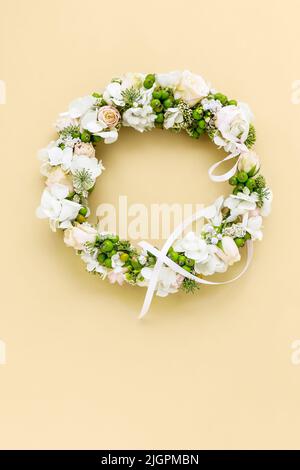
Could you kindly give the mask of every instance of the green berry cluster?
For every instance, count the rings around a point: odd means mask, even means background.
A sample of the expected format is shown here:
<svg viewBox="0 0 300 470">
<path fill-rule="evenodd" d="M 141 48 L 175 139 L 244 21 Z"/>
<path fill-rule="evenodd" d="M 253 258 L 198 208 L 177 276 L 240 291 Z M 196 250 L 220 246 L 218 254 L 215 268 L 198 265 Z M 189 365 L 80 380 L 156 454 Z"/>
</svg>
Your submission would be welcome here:
<svg viewBox="0 0 300 470">
<path fill-rule="evenodd" d="M 182 254 L 177 252 L 171 247 L 168 251 L 167 255 L 172 261 L 176 263 L 188 272 L 192 272 L 192 271 L 194 267 L 195 261 L 187 257 Z"/>
<path fill-rule="evenodd" d="M 155 122 L 160 128 L 164 120 L 164 112 L 170 107 L 174 106 L 175 102 L 173 92 L 171 89 L 167 88 L 156 87 L 153 92 L 152 97 L 150 104 L 153 110 L 156 114 L 156 118 Z"/>
<path fill-rule="evenodd" d="M 223 94 L 218 92 L 219 93 L 212 94 L 214 95 L 209 95 L 208 98 L 212 98 L 216 100 L 220 101 L 220 103 L 224 106 L 228 106 L 232 105 L 236 106 L 237 105 L 237 101 L 233 99 L 229 100 L 227 96 Z"/>
<path fill-rule="evenodd" d="M 251 239 L 251 235 L 247 232 L 246 233 L 244 236 L 245 237 L 238 237 L 234 238 L 234 240 L 238 248 L 240 248 L 244 246 L 247 240 Z"/>
<path fill-rule="evenodd" d="M 234 176 L 229 179 L 229 184 L 234 186 L 233 193 L 235 196 L 238 192 L 242 192 L 246 186 L 251 192 L 256 192 L 258 189 L 265 188 L 266 184 L 265 179 L 261 174 L 255 178 L 252 171 L 247 173 L 244 171 L 239 171 Z"/>
</svg>

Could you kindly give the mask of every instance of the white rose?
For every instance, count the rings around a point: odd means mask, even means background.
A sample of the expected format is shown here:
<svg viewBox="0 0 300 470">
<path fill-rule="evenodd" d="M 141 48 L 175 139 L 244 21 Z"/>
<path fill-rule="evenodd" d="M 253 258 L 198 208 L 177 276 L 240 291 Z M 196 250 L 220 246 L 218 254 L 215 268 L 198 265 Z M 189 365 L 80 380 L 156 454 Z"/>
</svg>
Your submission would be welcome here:
<svg viewBox="0 0 300 470">
<path fill-rule="evenodd" d="M 177 124 L 178 124 L 182 123 L 184 119 L 183 116 L 182 111 L 178 108 L 169 108 L 166 112 L 164 118 L 164 128 L 167 129 L 172 128 Z"/>
<path fill-rule="evenodd" d="M 130 108 L 124 112 L 123 117 L 123 125 L 128 127 L 132 127 L 140 132 L 144 132 L 145 130 L 149 130 L 154 127 L 154 122 L 156 118 L 156 114 L 154 114 L 151 106 L 146 105 L 142 107 L 136 107 Z"/>
<path fill-rule="evenodd" d="M 48 171 L 46 183 L 47 186 L 51 186 L 55 184 L 60 184 L 65 186 L 68 187 L 70 193 L 71 192 L 73 191 L 73 185 L 71 180 L 69 176 L 63 171 L 61 167 L 50 167 L 49 171 Z"/>
<path fill-rule="evenodd" d="M 160 74 L 156 74 L 156 83 L 160 86 L 164 88 L 169 88 L 169 87 L 175 90 L 176 88 L 179 84 L 182 76 L 182 72 L 178 71 L 168 72 L 170 73 Z"/>
<path fill-rule="evenodd" d="M 83 250 L 87 241 L 92 243 L 96 241 L 97 232 L 90 224 L 84 223 L 85 224 L 77 225 L 64 231 L 64 241 L 67 246 L 72 247 L 76 250 Z"/>
<path fill-rule="evenodd" d="M 203 98 L 209 94 L 209 87 L 205 81 L 202 77 L 194 74 L 189 71 L 183 71 L 180 82 L 177 86 L 174 95 L 176 99 L 181 99 L 185 102 L 191 107 L 197 103 Z"/>
<path fill-rule="evenodd" d="M 246 173 L 250 173 L 253 175 L 258 171 L 260 166 L 259 159 L 257 155 L 254 151 L 250 151 L 246 152 L 243 152 L 240 156 L 238 166 L 239 171 L 245 171 Z"/>
<path fill-rule="evenodd" d="M 216 145 L 224 145 L 228 142 L 239 143 L 244 143 L 248 136 L 250 123 L 252 119 L 252 114 L 248 106 L 243 103 L 239 103 L 238 106 L 231 105 L 225 106 L 217 112 L 216 117 L 216 126 L 225 141 L 226 142 L 222 142 L 222 139 L 218 139 L 218 135 L 215 141 Z"/>
</svg>

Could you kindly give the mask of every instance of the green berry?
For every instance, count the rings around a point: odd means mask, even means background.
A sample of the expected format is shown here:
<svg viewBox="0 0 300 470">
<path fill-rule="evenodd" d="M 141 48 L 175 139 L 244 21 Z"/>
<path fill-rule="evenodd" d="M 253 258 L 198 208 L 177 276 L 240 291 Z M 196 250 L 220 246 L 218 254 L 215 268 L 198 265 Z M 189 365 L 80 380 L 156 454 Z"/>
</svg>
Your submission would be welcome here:
<svg viewBox="0 0 300 470">
<path fill-rule="evenodd" d="M 117 243 L 119 240 L 119 236 L 117 235 L 110 237 L 110 241 L 113 243 Z"/>
<path fill-rule="evenodd" d="M 103 264 L 106 258 L 106 255 L 104 253 L 100 253 L 97 258 L 98 262 L 101 264 Z"/>
<path fill-rule="evenodd" d="M 152 95 L 153 99 L 157 99 L 159 100 L 161 99 L 162 91 L 158 89 L 156 90 L 154 90 Z"/>
<path fill-rule="evenodd" d="M 186 261 L 186 265 L 192 267 L 194 266 L 195 262 L 193 259 L 187 258 Z"/>
<path fill-rule="evenodd" d="M 88 211 L 86 207 L 82 207 L 79 211 L 79 215 L 80 214 L 84 216 L 86 216 L 87 212 Z"/>
<path fill-rule="evenodd" d="M 136 258 L 132 258 L 131 261 L 131 263 L 134 269 L 139 269 L 141 266 L 137 259 Z"/>
<path fill-rule="evenodd" d="M 108 239 L 104 241 L 101 246 L 101 251 L 107 253 L 111 251 L 112 251 L 113 247 L 113 243 Z"/>
<path fill-rule="evenodd" d="M 237 177 L 235 176 L 231 177 L 229 180 L 229 184 L 233 186 L 236 186 L 238 182 Z"/>
<path fill-rule="evenodd" d="M 161 93 L 161 98 L 163 101 L 169 98 L 170 94 L 167 90 L 162 90 Z"/>
<path fill-rule="evenodd" d="M 254 178 L 249 178 L 246 183 L 246 185 L 250 191 L 253 191 L 254 190 L 256 186 L 256 182 Z"/>
<path fill-rule="evenodd" d="M 203 129 L 199 127 L 198 126 L 197 131 L 199 136 L 203 135 L 205 133 L 205 129 Z"/>
<path fill-rule="evenodd" d="M 251 239 L 251 237 L 250 233 L 246 232 L 246 233 L 244 237 L 245 240 L 247 240 Z"/>
<path fill-rule="evenodd" d="M 125 263 L 128 261 L 129 257 L 128 253 L 122 253 L 120 256 L 120 260 Z"/>
<path fill-rule="evenodd" d="M 192 138 L 197 139 L 199 138 L 199 134 L 197 130 L 193 130 L 190 135 Z"/>
<path fill-rule="evenodd" d="M 76 219 L 77 222 L 81 224 L 87 221 L 86 220 L 86 219 L 83 215 L 79 214 L 78 215 Z"/>
<path fill-rule="evenodd" d="M 161 100 L 156 99 L 152 99 L 150 104 L 154 111 L 158 113 L 162 111 L 163 110 L 163 106 L 160 101 Z"/>
<path fill-rule="evenodd" d="M 236 100 L 233 99 L 228 101 L 228 105 L 232 105 L 237 106 L 237 104 L 238 104 Z"/>
<path fill-rule="evenodd" d="M 150 89 L 153 85 L 155 81 L 155 75 L 153 74 L 148 74 L 145 78 L 144 83 L 143 83 L 145 88 L 148 89 Z"/>
<path fill-rule="evenodd" d="M 86 143 L 90 142 L 91 138 L 91 134 L 87 131 L 83 131 L 81 134 L 81 138 L 82 142 Z"/>
<path fill-rule="evenodd" d="M 220 101 L 222 105 L 225 105 L 226 104 L 228 100 L 226 96 L 224 94 L 220 93 L 216 93 L 214 96 L 214 100 L 215 99 Z"/>
<path fill-rule="evenodd" d="M 170 259 L 175 262 L 177 262 L 179 257 L 179 254 L 177 252 L 173 251 L 169 254 Z"/>
<path fill-rule="evenodd" d="M 244 183 L 248 180 L 248 176 L 246 172 L 245 171 L 241 171 L 237 174 L 237 178 L 240 183 Z"/>
<path fill-rule="evenodd" d="M 162 113 L 158 113 L 155 120 L 156 123 L 163 123 L 164 119 L 164 114 Z"/>
<path fill-rule="evenodd" d="M 196 120 L 200 120 L 203 115 L 203 111 L 202 108 L 196 108 L 193 112 L 193 118 Z"/>
<path fill-rule="evenodd" d="M 102 140 L 102 138 L 101 137 L 96 135 L 92 135 L 92 141 L 96 143 Z"/>
<path fill-rule="evenodd" d="M 191 272 L 191 267 L 187 265 L 185 265 L 181 267 L 183 268 L 183 269 L 189 272 Z"/>
<path fill-rule="evenodd" d="M 234 240 L 238 248 L 239 247 L 243 247 L 245 243 L 245 242 L 244 238 L 235 238 Z"/>
<path fill-rule="evenodd" d="M 163 104 L 165 109 L 167 109 L 171 107 L 172 107 L 173 103 L 173 100 L 169 98 L 165 100 L 164 99 Z"/>
<path fill-rule="evenodd" d="M 200 129 L 204 129 L 206 128 L 206 124 L 205 120 L 201 119 L 199 122 L 198 126 Z"/>
<path fill-rule="evenodd" d="M 118 253 L 117 252 L 117 251 L 113 249 L 114 250 L 109 251 L 111 252 L 106 253 L 107 256 L 111 258 L 113 256 Z"/>
<path fill-rule="evenodd" d="M 181 267 L 182 266 L 184 265 L 186 261 L 186 257 L 183 255 L 179 255 L 178 259 L 178 263 Z"/>
<path fill-rule="evenodd" d="M 112 260 L 110 258 L 106 258 L 104 262 L 104 266 L 108 268 L 112 268 Z"/>
</svg>

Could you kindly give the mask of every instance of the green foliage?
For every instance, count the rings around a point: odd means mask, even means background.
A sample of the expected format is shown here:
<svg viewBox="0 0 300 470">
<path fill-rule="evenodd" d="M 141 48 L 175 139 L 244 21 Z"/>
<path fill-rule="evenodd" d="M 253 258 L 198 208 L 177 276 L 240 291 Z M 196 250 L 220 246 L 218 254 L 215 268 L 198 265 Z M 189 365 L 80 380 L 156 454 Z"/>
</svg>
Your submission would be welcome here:
<svg viewBox="0 0 300 470">
<path fill-rule="evenodd" d="M 182 283 L 181 288 L 185 293 L 190 293 L 194 294 L 200 287 L 198 283 L 196 281 L 186 278 L 185 278 Z"/>
<path fill-rule="evenodd" d="M 256 131 L 253 125 L 254 124 L 250 124 L 248 136 L 245 142 L 245 145 L 250 149 L 252 148 L 256 140 Z"/>
<path fill-rule="evenodd" d="M 136 89 L 133 87 L 132 87 L 122 91 L 122 96 L 124 100 L 125 104 L 125 107 L 128 108 L 132 107 L 135 102 L 140 98 L 140 91 Z"/>
</svg>

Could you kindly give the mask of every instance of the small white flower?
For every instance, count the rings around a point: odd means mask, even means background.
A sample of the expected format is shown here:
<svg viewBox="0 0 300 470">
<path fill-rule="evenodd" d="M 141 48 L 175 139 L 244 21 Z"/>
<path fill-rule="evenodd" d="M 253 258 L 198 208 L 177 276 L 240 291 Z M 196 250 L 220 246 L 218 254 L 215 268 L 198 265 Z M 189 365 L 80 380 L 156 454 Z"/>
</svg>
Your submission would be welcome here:
<svg viewBox="0 0 300 470">
<path fill-rule="evenodd" d="M 178 282 L 176 273 L 169 267 L 163 266 L 160 271 L 158 281 L 156 287 L 156 296 L 164 297 L 171 293 L 176 293 L 178 290 Z M 140 281 L 137 283 L 141 286 L 148 285 L 153 273 L 153 268 L 147 267 L 143 267 L 140 274 L 144 277 L 144 281 Z"/>
<path fill-rule="evenodd" d="M 73 150 L 69 147 L 62 149 L 57 146 L 55 142 L 51 142 L 46 148 L 39 150 L 38 157 L 44 164 L 47 163 L 52 166 L 61 165 L 64 170 L 69 170 L 73 155 Z"/>
<path fill-rule="evenodd" d="M 69 109 L 67 113 L 62 113 L 61 116 L 67 116 L 73 118 L 78 118 L 82 116 L 95 104 L 97 100 L 92 96 L 86 96 L 77 99 L 71 102 L 69 106 Z"/>
<path fill-rule="evenodd" d="M 222 108 L 222 105 L 220 101 L 219 100 L 211 99 L 204 98 L 201 102 L 201 106 L 202 106 L 204 110 L 206 110 L 210 111 L 215 114 Z"/>
<path fill-rule="evenodd" d="M 246 231 L 251 235 L 252 240 L 262 240 L 263 236 L 263 234 L 261 230 L 262 226 L 262 217 L 259 215 L 249 217 L 246 215 L 243 220 L 243 226 Z"/>
<path fill-rule="evenodd" d="M 120 257 L 119 253 L 117 253 L 111 257 L 112 265 L 113 270 L 114 268 L 114 272 L 123 272 L 123 268 L 122 267 L 124 266 L 124 262 L 120 259 Z"/>
<path fill-rule="evenodd" d="M 120 83 L 114 82 L 113 82 L 108 85 L 104 91 L 103 95 L 103 99 L 109 104 L 114 104 L 118 106 L 124 106 L 125 104 L 124 97 L 123 99 L 122 93 L 123 89 Z"/>
<path fill-rule="evenodd" d="M 118 131 L 114 129 L 112 129 L 108 131 L 103 131 L 98 133 L 97 135 L 98 135 L 104 139 L 104 143 L 107 144 L 111 144 L 115 142 L 118 138 Z"/>
<path fill-rule="evenodd" d="M 178 108 L 169 108 L 166 112 L 164 118 L 164 128 L 167 129 L 175 127 L 175 125 L 180 124 L 184 121 L 184 119 L 182 111 Z"/>
<path fill-rule="evenodd" d="M 106 276 L 108 271 L 105 267 L 100 265 L 96 258 L 97 254 L 98 253 L 94 253 L 92 256 L 90 253 L 84 252 L 81 255 L 81 259 L 87 264 L 86 268 L 88 272 L 94 272 L 94 271 L 100 274 L 103 280 Z"/>
<path fill-rule="evenodd" d="M 207 245 L 206 256 L 205 258 L 201 260 L 196 262 L 194 268 L 197 274 L 201 274 L 205 276 L 209 275 L 213 275 L 215 273 L 225 272 L 227 268 L 226 263 L 220 259 L 217 255 L 219 249 L 214 245 Z"/>
<path fill-rule="evenodd" d="M 243 215 L 247 213 L 256 209 L 256 203 L 258 198 L 256 193 L 248 194 L 246 190 L 246 192 L 240 192 L 236 195 L 231 195 L 224 201 L 224 206 L 230 209 L 230 214 L 228 218 L 227 217 L 227 222 L 233 222 L 238 216 Z"/>
<path fill-rule="evenodd" d="M 207 260 L 208 256 L 208 246 L 204 240 L 198 236 L 193 232 L 189 232 L 183 239 L 176 241 L 173 247 L 176 252 L 184 252 L 185 256 L 189 258 L 199 262 Z"/>
<path fill-rule="evenodd" d="M 94 181 L 97 177 L 101 175 L 102 171 L 104 168 L 101 161 L 99 163 L 97 159 L 98 158 L 93 157 L 81 156 L 74 156 L 74 157 L 71 164 L 71 170 L 72 174 L 74 174 L 78 171 L 85 169 L 86 170 L 90 173 L 91 177 Z"/>
<path fill-rule="evenodd" d="M 142 254 L 140 255 L 139 255 L 138 259 L 139 263 L 143 266 L 145 265 L 147 261 L 147 257 L 143 254 Z"/>
<path fill-rule="evenodd" d="M 79 120 L 66 115 L 66 113 L 61 113 L 57 119 L 55 123 L 55 127 L 58 132 L 60 132 L 66 128 L 69 127 L 74 127 L 79 125 Z"/>
<path fill-rule="evenodd" d="M 61 224 L 75 219 L 76 218 L 81 207 L 81 205 L 73 201 L 65 199 L 69 193 L 69 187 L 59 184 L 54 184 L 50 187 L 45 189 L 42 194 L 41 203 L 37 211 L 37 218 L 48 218 L 51 220 L 59 222 L 61 227 Z"/>
<path fill-rule="evenodd" d="M 140 132 L 144 132 L 145 130 L 149 130 L 154 127 L 154 123 L 156 118 L 156 114 L 154 114 L 151 106 L 147 105 L 141 107 L 134 107 L 130 108 L 124 112 L 123 117 L 123 125 L 127 127 L 132 127 Z"/>
</svg>

